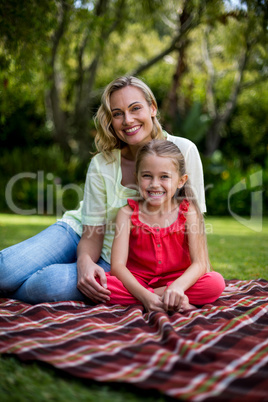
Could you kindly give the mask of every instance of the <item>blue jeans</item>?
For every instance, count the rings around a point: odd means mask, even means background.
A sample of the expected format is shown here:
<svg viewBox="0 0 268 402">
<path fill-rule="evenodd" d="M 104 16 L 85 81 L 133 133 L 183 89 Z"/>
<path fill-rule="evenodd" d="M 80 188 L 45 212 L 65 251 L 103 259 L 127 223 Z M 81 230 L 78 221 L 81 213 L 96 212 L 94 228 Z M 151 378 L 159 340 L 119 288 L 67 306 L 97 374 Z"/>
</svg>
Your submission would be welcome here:
<svg viewBox="0 0 268 402">
<path fill-rule="evenodd" d="M 70 300 L 83 301 L 89 300 L 77 289 L 77 266 L 76 262 L 77 258 L 77 247 L 80 237 L 69 225 L 64 222 L 57 222 L 40 233 L 33 237 L 20 243 L 5 249 L 0 252 L 0 295 L 10 297 L 32 304 L 43 302 Z M 97 264 L 103 268 L 106 272 L 110 272 L 110 264 L 100 258 Z"/>
</svg>

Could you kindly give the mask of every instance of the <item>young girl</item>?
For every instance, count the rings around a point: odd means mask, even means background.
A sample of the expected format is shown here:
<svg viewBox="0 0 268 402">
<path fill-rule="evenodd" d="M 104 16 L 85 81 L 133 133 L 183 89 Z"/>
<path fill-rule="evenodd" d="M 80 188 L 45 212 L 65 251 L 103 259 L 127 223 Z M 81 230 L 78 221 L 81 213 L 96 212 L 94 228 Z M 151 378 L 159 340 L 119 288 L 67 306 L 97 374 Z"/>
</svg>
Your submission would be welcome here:
<svg viewBox="0 0 268 402">
<path fill-rule="evenodd" d="M 128 205 L 119 210 L 117 217 L 114 242 L 112 247 L 111 264 L 111 274 L 107 274 L 107 287 L 111 292 L 108 304 L 143 304 L 147 311 L 184 311 L 198 305 L 214 302 L 221 294 L 225 286 L 224 278 L 218 272 L 210 272 L 206 240 L 202 215 L 193 194 L 185 169 L 184 157 L 176 145 L 170 141 L 153 140 L 142 147 L 137 155 L 136 166 L 136 174 L 141 200 L 128 199 Z"/>
</svg>

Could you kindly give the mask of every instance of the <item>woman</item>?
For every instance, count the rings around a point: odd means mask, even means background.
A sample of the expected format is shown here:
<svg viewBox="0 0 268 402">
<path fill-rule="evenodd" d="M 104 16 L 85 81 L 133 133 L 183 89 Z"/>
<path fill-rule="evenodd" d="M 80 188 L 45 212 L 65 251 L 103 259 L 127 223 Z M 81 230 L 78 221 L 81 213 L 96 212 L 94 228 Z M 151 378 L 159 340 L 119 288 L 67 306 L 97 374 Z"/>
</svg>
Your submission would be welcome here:
<svg viewBox="0 0 268 402">
<path fill-rule="evenodd" d="M 185 158 L 188 169 L 187 173 L 190 178 L 201 212 L 205 212 L 205 203 L 202 164 L 196 147 L 190 140 L 171 136 L 163 131 L 157 119 L 157 105 L 153 94 L 146 84 L 134 77 L 121 77 L 109 84 L 103 94 L 100 107 L 96 116 L 97 135 L 95 141 L 98 153 L 93 157 L 88 170 L 85 187 L 83 203 L 79 210 L 67 212 L 58 222 L 32 238 L 2 251 L 0 257 L 0 291 L 6 295 L 30 303 L 34 303 L 64 300 L 84 300 L 88 298 L 96 302 L 106 302 L 109 298 L 105 273 L 110 270 L 110 254 L 114 231 L 115 218 L 119 209 L 126 204 L 128 198 L 135 198 L 137 194 L 135 175 L 135 157 L 138 149 L 153 138 L 167 139 L 175 143 L 181 150 Z"/>
</svg>

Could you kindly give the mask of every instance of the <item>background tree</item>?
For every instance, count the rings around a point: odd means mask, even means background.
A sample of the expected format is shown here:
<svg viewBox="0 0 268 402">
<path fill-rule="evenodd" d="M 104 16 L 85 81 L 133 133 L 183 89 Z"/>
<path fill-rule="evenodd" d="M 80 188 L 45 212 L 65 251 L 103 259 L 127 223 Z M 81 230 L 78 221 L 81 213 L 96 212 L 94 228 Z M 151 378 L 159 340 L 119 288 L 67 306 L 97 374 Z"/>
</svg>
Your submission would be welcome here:
<svg viewBox="0 0 268 402">
<path fill-rule="evenodd" d="M 54 183 L 83 182 L 95 133 L 92 117 L 98 108 L 100 95 L 105 85 L 116 76 L 131 73 L 145 79 L 155 94 L 161 111 L 161 120 L 165 129 L 171 133 L 189 138 L 197 144 L 202 154 L 207 182 L 213 183 L 216 193 L 207 195 L 214 206 L 214 213 L 227 213 L 226 192 L 222 199 L 225 207 L 219 208 L 216 201 L 224 184 L 227 193 L 234 183 L 231 178 L 238 181 L 254 169 L 265 169 L 267 125 L 267 102 L 268 96 L 267 73 L 267 4 L 262 0 L 247 0 L 234 7 L 231 1 L 175 0 L 167 2 L 160 0 L 144 0 L 140 2 L 129 0 L 46 0 L 41 4 L 36 0 L 25 2 L 11 0 L 0 4 L 0 130 L 1 135 L 0 184 L 3 190 L 8 178 L 19 172 L 43 170 L 54 174 Z M 14 191 L 24 206 L 27 199 L 29 204 L 36 203 L 36 191 L 31 184 L 24 182 Z"/>
</svg>

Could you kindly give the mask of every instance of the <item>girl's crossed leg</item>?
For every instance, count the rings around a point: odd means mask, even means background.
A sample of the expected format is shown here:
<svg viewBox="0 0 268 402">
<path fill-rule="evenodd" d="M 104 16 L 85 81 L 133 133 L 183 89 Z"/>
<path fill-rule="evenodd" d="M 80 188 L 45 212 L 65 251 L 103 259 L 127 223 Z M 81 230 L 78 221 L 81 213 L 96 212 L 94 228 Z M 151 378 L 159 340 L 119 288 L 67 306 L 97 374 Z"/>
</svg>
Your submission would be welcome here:
<svg viewBox="0 0 268 402">
<path fill-rule="evenodd" d="M 192 305 L 202 305 L 215 302 L 221 294 L 225 287 L 225 283 L 222 275 L 216 272 L 212 271 L 201 276 L 194 285 L 189 288 L 185 293 L 185 294 L 189 300 L 187 301 Z M 143 304 L 131 294 L 117 277 L 111 276 L 108 272 L 107 277 L 107 288 L 111 291 L 110 300 L 107 304 L 111 305 L 116 304 L 128 305 L 135 304 Z M 147 289 L 160 295 L 162 291 L 161 288 L 171 285 L 176 279 L 184 273 L 184 270 L 179 272 L 172 273 L 164 276 L 155 278 L 147 283 L 141 279 L 136 277 L 139 283 Z"/>
</svg>

